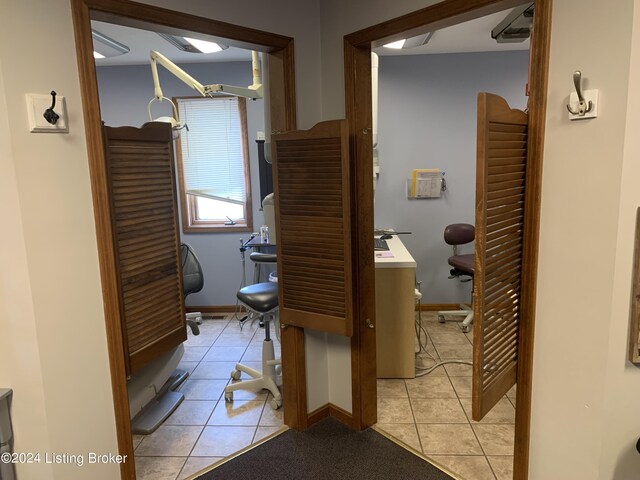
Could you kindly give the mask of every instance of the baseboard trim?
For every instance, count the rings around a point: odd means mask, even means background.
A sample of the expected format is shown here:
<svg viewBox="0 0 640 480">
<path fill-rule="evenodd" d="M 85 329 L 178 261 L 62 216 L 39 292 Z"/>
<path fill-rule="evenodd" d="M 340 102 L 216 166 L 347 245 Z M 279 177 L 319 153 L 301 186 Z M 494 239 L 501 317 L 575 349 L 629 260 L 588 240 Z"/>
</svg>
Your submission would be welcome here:
<svg viewBox="0 0 640 480">
<path fill-rule="evenodd" d="M 307 421 L 307 425 L 310 426 L 330 416 L 330 404 L 326 404 L 313 411 L 308 413 Z"/>
<path fill-rule="evenodd" d="M 328 417 L 332 417 L 351 428 L 353 428 L 353 418 L 352 414 L 341 408 L 331 403 L 328 403 L 308 414 L 307 422 L 309 427 L 310 426 Z"/>
<path fill-rule="evenodd" d="M 419 307 L 421 311 L 441 311 L 460 310 L 460 303 L 448 303 L 446 304 L 423 304 Z M 416 305 L 416 312 L 418 309 L 418 305 Z"/>
<path fill-rule="evenodd" d="M 213 306 L 186 306 L 185 309 L 187 313 L 193 312 L 212 313 L 230 313 L 235 312 L 238 307 L 235 305 L 217 305 Z M 239 311 L 245 311 L 245 308 L 243 306 L 239 306 Z"/>
</svg>

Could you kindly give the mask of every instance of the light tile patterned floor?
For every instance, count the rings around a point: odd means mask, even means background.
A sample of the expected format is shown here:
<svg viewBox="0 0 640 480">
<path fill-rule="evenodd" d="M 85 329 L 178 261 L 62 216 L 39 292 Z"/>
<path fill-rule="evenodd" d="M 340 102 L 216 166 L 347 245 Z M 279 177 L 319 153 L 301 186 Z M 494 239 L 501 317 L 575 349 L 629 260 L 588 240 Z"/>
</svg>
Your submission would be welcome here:
<svg viewBox="0 0 640 480">
<path fill-rule="evenodd" d="M 181 480 L 280 429 L 283 424 L 282 409 L 274 412 L 267 403 L 268 393 L 235 392 L 233 404 L 227 404 L 223 397 L 223 389 L 229 382 L 229 375 L 238 360 L 260 370 L 260 350 L 265 331 L 257 325 L 245 325 L 242 331 L 229 314 L 222 319 L 204 320 L 199 337 L 189 334 L 181 367 L 192 373 L 180 390 L 185 394 L 185 401 L 157 431 L 147 436 L 134 436 L 135 457 L 138 480 Z M 509 392 L 481 422 L 471 422 L 471 366 L 450 364 L 439 368 L 428 375 L 408 380 L 396 379 L 378 380 L 378 426 L 466 480 L 512 480 L 515 391 Z M 463 334 L 455 322 L 438 323 L 435 314 L 423 313 L 423 322 L 430 336 L 429 351 L 438 359 L 471 359 L 471 334 Z M 433 362 L 422 355 L 417 362 L 429 367 Z M 281 353 L 276 342 L 276 356 Z"/>
<path fill-rule="evenodd" d="M 252 324 L 246 323 L 241 331 L 237 321 L 229 314 L 219 319 L 204 319 L 199 337 L 189 334 L 180 368 L 190 371 L 190 376 L 180 389 L 185 395 L 185 400 L 157 431 L 147 436 L 134 435 L 135 460 L 138 480 L 179 480 L 184 479 L 217 461 L 279 430 L 283 425 L 283 410 L 273 411 L 267 402 L 269 394 L 265 391 L 258 393 L 240 391 L 234 392 L 234 403 L 225 403 L 223 390 L 230 380 L 230 373 L 238 361 L 259 370 L 264 329 L 259 327 L 257 321 Z M 280 356 L 280 346 L 271 329 L 275 344 L 276 356 Z"/>
<path fill-rule="evenodd" d="M 451 364 L 438 368 L 428 375 L 411 379 L 378 379 L 378 427 L 434 460 L 465 480 L 512 480 L 512 474 L 515 410 L 515 388 L 508 393 L 481 422 L 471 421 L 471 383 L 472 367 L 467 365 Z M 457 322 L 438 323 L 436 314 L 423 312 L 423 324 L 429 335 L 428 350 L 436 360 L 472 360 L 472 333 L 463 334 Z M 436 363 L 422 353 L 417 360 L 418 365 L 428 367 Z"/>
</svg>

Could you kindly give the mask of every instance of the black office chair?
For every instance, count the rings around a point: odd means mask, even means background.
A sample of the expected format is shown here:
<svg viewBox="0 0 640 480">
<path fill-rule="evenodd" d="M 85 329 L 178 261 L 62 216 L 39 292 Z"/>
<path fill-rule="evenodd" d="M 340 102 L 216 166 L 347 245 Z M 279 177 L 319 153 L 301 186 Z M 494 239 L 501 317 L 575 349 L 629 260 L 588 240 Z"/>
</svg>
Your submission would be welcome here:
<svg viewBox="0 0 640 480">
<path fill-rule="evenodd" d="M 475 237 L 475 226 L 463 223 L 457 223 L 446 226 L 444 233 L 444 239 L 446 243 L 453 246 L 453 255 L 449 257 L 448 262 L 451 267 L 449 279 L 457 278 L 464 282 L 473 281 L 475 262 L 474 254 L 470 254 L 458 255 L 458 246 L 473 242 Z M 438 319 L 443 324 L 446 320 L 445 316 L 461 316 L 465 317 L 461 325 L 462 330 L 466 333 L 470 331 L 470 325 L 472 324 L 474 315 L 472 306 L 461 305 L 462 310 L 454 311 L 438 311 Z"/>
<path fill-rule="evenodd" d="M 183 290 L 185 299 L 189 294 L 196 293 L 202 290 L 204 285 L 204 277 L 202 267 L 190 245 L 181 243 L 181 261 L 183 276 Z M 199 335 L 199 330 L 198 324 L 202 323 L 202 316 L 201 312 L 191 312 L 186 314 L 186 320 L 194 335 Z"/>
</svg>

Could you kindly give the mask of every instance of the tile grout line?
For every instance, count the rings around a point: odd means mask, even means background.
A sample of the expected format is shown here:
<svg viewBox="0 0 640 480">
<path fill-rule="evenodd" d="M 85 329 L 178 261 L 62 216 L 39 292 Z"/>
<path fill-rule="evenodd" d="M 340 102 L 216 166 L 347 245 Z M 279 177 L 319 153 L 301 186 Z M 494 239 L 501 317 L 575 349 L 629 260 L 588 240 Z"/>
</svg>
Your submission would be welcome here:
<svg viewBox="0 0 640 480">
<path fill-rule="evenodd" d="M 481 456 L 483 456 L 495 480 L 497 480 L 497 477 L 488 459 L 485 451 L 483 446 L 478 437 L 464 408 L 460 399 L 460 396 L 454 386 L 451 380 L 451 376 L 445 367 L 445 373 L 454 390 L 456 397 L 461 408 L 467 420 L 467 423 L 477 441 L 480 448 L 483 453 Z M 461 333 L 466 337 L 473 347 L 472 343 L 464 332 Z"/>
<path fill-rule="evenodd" d="M 217 407 L 220 400 L 218 399 L 215 404 L 212 410 L 207 419 L 202 427 L 200 432 L 196 440 L 192 446 L 181 468 L 176 476 L 176 480 L 179 479 L 192 453 L 205 430 L 207 424 L 211 416 Z M 227 322 L 223 329 L 218 333 L 213 341 L 212 345 L 207 349 L 207 351 L 197 363 L 196 367 L 194 368 L 194 372 L 200 365 L 215 343 L 222 333 L 228 326 L 229 322 Z"/>
</svg>

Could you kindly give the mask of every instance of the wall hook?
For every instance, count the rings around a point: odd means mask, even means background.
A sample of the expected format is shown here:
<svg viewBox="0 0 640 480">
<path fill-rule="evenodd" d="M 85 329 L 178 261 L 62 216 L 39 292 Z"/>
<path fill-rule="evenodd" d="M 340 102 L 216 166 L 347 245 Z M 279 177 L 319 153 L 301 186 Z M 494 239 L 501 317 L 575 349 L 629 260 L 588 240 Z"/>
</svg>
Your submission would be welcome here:
<svg viewBox="0 0 640 480">
<path fill-rule="evenodd" d="M 56 102 L 56 92 L 52 90 L 51 93 L 52 99 L 52 103 L 50 107 L 44 111 L 43 116 L 48 123 L 55 125 L 60 117 L 54 110 Z"/>
<path fill-rule="evenodd" d="M 586 113 L 590 112 L 593 108 L 593 103 L 589 99 L 588 103 L 584 98 L 581 86 L 581 71 L 575 71 L 573 75 L 573 79 L 574 85 L 578 99 L 578 107 L 575 111 L 568 103 L 566 106 L 569 112 L 574 115 L 584 116 Z"/>
</svg>

